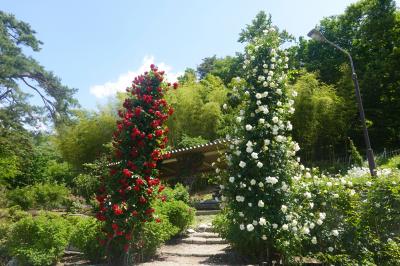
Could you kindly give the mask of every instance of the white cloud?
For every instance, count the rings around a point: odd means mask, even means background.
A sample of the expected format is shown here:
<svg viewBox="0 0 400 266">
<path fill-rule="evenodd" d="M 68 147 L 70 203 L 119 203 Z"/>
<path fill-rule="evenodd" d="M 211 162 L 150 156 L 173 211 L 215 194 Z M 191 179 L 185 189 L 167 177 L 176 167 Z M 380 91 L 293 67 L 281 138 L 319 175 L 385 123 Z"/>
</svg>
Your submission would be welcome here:
<svg viewBox="0 0 400 266">
<path fill-rule="evenodd" d="M 131 83 L 135 77 L 149 70 L 151 64 L 155 64 L 160 70 L 164 70 L 166 75 L 167 80 L 174 83 L 181 74 L 182 76 L 182 72 L 173 72 L 172 67 L 163 62 L 155 62 L 154 56 L 145 56 L 143 59 L 142 64 L 137 70 L 133 71 L 129 71 L 120 75 L 116 81 L 109 81 L 103 84 L 99 85 L 94 85 L 90 87 L 90 93 L 94 95 L 98 98 L 104 98 L 116 94 L 116 92 L 122 92 L 126 90 L 126 89 Z"/>
</svg>

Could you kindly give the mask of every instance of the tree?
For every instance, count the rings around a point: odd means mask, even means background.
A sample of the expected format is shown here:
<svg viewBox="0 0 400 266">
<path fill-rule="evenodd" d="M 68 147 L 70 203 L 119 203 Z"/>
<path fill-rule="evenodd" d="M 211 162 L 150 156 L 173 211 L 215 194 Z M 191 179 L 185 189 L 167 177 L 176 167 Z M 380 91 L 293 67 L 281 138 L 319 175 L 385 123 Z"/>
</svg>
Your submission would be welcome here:
<svg viewBox="0 0 400 266">
<path fill-rule="evenodd" d="M 362 0 L 349 6 L 342 15 L 329 17 L 322 20 L 319 25 L 320 31 L 329 39 L 350 52 L 353 57 L 360 85 L 366 117 L 371 121 L 369 131 L 373 147 L 379 149 L 389 145 L 398 145 L 400 138 L 400 123 L 398 118 L 400 114 L 400 89 L 400 73 L 399 69 L 400 59 L 400 13 L 396 8 L 396 2 L 392 0 Z M 343 78 L 342 65 L 345 61 L 346 65 L 348 60 L 343 54 L 328 45 L 311 40 L 306 42 L 303 38 L 300 42 L 298 53 L 298 60 L 310 71 L 319 71 L 321 81 L 330 84 L 338 83 Z M 353 140 L 357 143 L 363 143 L 361 129 L 351 133 Z M 347 93 L 342 91 L 350 88 L 337 86 L 339 96 Z"/>
<path fill-rule="evenodd" d="M 57 132 L 57 137 L 55 141 L 62 155 L 62 157 L 76 169 L 82 169 L 83 164 L 90 163 L 99 158 L 108 151 L 107 144 L 110 144 L 112 140 L 112 133 L 114 132 L 115 128 L 116 117 L 103 110 L 103 111 L 91 113 L 83 111 L 77 114 L 78 121 L 73 124 L 58 127 Z"/>
<path fill-rule="evenodd" d="M 43 43 L 36 39 L 35 32 L 27 23 L 17 20 L 13 15 L 0 11 L 0 98 L 2 118 L 9 117 L 7 124 L 16 123 L 26 123 L 35 125 L 41 113 L 46 110 L 47 116 L 53 119 L 56 124 L 69 119 L 71 115 L 69 109 L 77 105 L 77 101 L 72 97 L 76 90 L 61 84 L 60 79 L 51 72 L 48 71 L 34 59 L 28 56 L 23 53 L 23 48 L 29 48 L 36 52 L 40 51 L 40 45 Z M 45 109 L 33 106 L 28 101 L 29 95 L 22 90 L 20 84 L 23 84 L 26 89 L 35 92 L 41 99 Z"/>
<path fill-rule="evenodd" d="M 237 52 L 235 56 L 227 56 L 223 58 L 217 58 L 215 55 L 211 57 L 207 57 L 203 59 L 201 64 L 198 66 L 196 71 L 200 79 L 205 79 L 206 75 L 211 74 L 218 77 L 223 81 L 226 87 L 230 83 L 233 78 L 240 76 L 242 68 L 243 59 L 243 55 Z"/>
<path fill-rule="evenodd" d="M 228 90 L 224 85 L 220 78 L 214 76 L 209 74 L 204 79 L 197 81 L 192 73 L 187 72 L 181 80 L 184 81 L 179 90 L 174 90 L 167 93 L 166 97 L 171 106 L 175 108 L 174 116 L 167 123 L 170 130 L 169 135 L 171 146 L 177 146 L 182 140 L 183 136 L 190 137 L 201 137 L 206 140 L 213 140 L 219 137 L 219 132 L 222 119 L 222 114 L 221 110 L 222 106 L 226 100 Z"/>
<path fill-rule="evenodd" d="M 293 124 L 293 137 L 299 143 L 302 148 L 301 155 L 307 162 L 312 162 L 320 160 L 328 159 L 336 149 L 344 153 L 343 147 L 347 140 L 346 136 L 350 127 L 350 122 L 352 119 L 353 108 L 349 114 L 345 100 L 337 94 L 335 87 L 321 83 L 317 78 L 315 74 L 303 72 L 297 80 L 290 88 L 298 93 L 294 103 L 295 111 L 291 120 Z"/>
</svg>

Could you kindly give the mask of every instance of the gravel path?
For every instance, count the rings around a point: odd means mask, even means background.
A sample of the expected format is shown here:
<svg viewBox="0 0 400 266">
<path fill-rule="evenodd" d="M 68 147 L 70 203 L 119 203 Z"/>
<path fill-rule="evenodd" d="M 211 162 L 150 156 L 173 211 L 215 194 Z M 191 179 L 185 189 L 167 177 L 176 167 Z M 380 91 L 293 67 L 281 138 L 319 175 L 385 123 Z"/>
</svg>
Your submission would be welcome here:
<svg viewBox="0 0 400 266">
<path fill-rule="evenodd" d="M 231 252 L 228 244 L 216 234 L 211 232 L 211 224 L 201 224 L 196 231 L 190 231 L 186 237 L 178 240 L 174 243 L 164 245 L 159 251 L 159 254 L 156 258 L 149 262 L 138 264 L 143 266 L 148 265 L 156 265 L 154 266 L 163 265 L 239 265 L 235 262 L 235 258 Z"/>
</svg>

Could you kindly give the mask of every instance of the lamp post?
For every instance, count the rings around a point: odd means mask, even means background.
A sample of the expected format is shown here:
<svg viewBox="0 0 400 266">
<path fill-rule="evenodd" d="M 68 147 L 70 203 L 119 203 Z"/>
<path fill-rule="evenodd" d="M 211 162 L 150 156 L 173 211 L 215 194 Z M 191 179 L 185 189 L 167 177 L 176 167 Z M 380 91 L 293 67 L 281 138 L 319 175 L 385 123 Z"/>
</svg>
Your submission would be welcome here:
<svg viewBox="0 0 400 266">
<path fill-rule="evenodd" d="M 316 29 L 312 29 L 308 34 L 309 37 L 317 41 L 327 43 L 339 50 L 348 56 L 350 62 L 352 73 L 352 78 L 355 88 L 355 92 L 358 105 L 359 113 L 361 121 L 363 128 L 363 133 L 366 146 L 367 150 L 367 157 L 369 165 L 370 172 L 372 176 L 376 176 L 375 168 L 376 168 L 373 151 L 371 147 L 368 131 L 366 125 L 366 121 L 360 92 L 357 77 L 354 66 L 352 58 L 349 52 L 330 41 L 320 32 Z"/>
</svg>

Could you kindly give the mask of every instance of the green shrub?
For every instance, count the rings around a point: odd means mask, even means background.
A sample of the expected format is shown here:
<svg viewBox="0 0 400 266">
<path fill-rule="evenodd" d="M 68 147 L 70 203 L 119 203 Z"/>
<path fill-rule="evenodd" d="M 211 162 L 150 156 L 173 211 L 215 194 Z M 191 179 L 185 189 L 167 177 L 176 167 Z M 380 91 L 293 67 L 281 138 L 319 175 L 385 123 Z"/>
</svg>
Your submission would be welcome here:
<svg viewBox="0 0 400 266">
<path fill-rule="evenodd" d="M 7 219 L 12 222 L 16 222 L 20 220 L 29 216 L 29 214 L 25 211 L 23 211 L 19 205 L 15 205 L 17 206 L 13 206 L 7 209 Z"/>
<path fill-rule="evenodd" d="M 380 167 L 385 168 L 400 169 L 400 156 L 396 156 L 394 157 L 389 159 Z"/>
<path fill-rule="evenodd" d="M 313 185 L 315 189 L 312 194 L 317 195 L 314 201 L 314 207 L 327 214 L 322 226 L 316 228 L 313 234 L 318 237 L 318 245 L 304 244 L 303 250 L 314 253 L 318 258 L 326 263 L 344 265 L 400 265 L 400 226 L 400 175 L 397 171 L 392 174 L 374 178 L 366 176 L 331 178 Z M 332 252 L 324 252 L 320 247 L 335 247 Z M 339 236 L 331 236 L 332 229 L 338 230 Z"/>
<path fill-rule="evenodd" d="M 161 246 L 165 241 L 169 240 L 172 236 L 176 235 L 178 231 L 177 227 L 173 226 L 169 221 L 168 218 L 162 215 L 159 215 L 161 222 L 154 221 L 147 223 L 145 223 L 141 235 L 134 252 L 136 253 L 136 261 L 144 261 L 149 259 L 155 255 L 157 248 Z"/>
<path fill-rule="evenodd" d="M 188 191 L 185 187 L 185 186 L 180 183 L 177 183 L 173 189 L 169 187 L 166 188 L 161 194 L 166 196 L 168 200 L 173 200 L 171 199 L 183 201 L 184 203 L 189 204 L 190 200 L 190 196 Z"/>
<path fill-rule="evenodd" d="M 32 186 L 28 186 L 11 190 L 7 192 L 7 199 L 9 203 L 9 206 L 18 205 L 25 209 L 37 208 L 40 209 L 51 209 L 63 207 L 67 206 L 69 202 L 68 197 L 70 195 L 70 191 L 63 185 L 45 183 L 43 184 L 36 184 Z"/>
<path fill-rule="evenodd" d="M 9 238 L 7 242 L 7 248 L 12 256 L 16 257 L 21 265 L 32 265 L 36 266 L 48 265 L 52 265 L 58 261 L 63 254 L 64 250 L 68 244 L 71 230 L 70 224 L 63 218 L 59 216 L 42 213 L 40 215 L 34 218 L 30 216 L 22 219 L 14 224 L 11 229 Z"/>
<path fill-rule="evenodd" d="M 76 177 L 75 177 L 73 181 L 74 185 L 74 191 L 79 195 L 83 197 L 88 201 L 95 194 L 98 188 L 100 182 L 98 177 L 94 175 L 90 174 L 80 174 Z"/>
<path fill-rule="evenodd" d="M 4 222 L 0 222 L 0 265 L 6 265 L 7 261 L 11 258 L 10 257 L 8 253 L 6 244 L 9 237 L 9 233 L 11 225 L 11 223 Z"/>
<path fill-rule="evenodd" d="M 178 233 L 185 231 L 192 223 L 194 219 L 194 210 L 184 202 L 179 200 L 171 200 L 173 201 L 168 201 L 160 204 L 157 209 L 158 212 L 166 216 L 170 223 L 174 226 L 178 228 Z"/>
<path fill-rule="evenodd" d="M 74 226 L 74 229 L 72 233 L 71 238 L 70 244 L 84 253 L 85 257 L 92 262 L 98 262 L 102 260 L 105 255 L 105 251 L 104 246 L 99 245 L 99 241 L 101 234 L 101 225 L 95 218 L 87 217 L 83 218 L 79 217 L 74 217 L 70 220 Z"/>
</svg>

